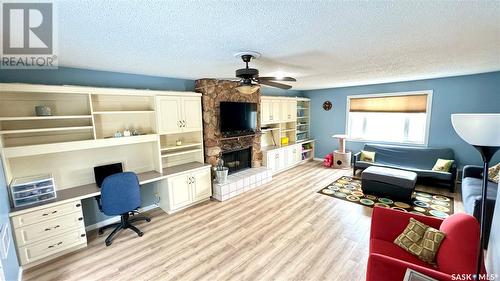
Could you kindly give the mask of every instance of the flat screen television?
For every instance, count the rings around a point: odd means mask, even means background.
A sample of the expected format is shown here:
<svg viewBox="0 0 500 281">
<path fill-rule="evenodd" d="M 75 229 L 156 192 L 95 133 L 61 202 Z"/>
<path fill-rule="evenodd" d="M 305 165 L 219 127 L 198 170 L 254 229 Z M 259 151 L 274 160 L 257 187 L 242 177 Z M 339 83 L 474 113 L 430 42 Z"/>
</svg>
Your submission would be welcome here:
<svg viewBox="0 0 500 281">
<path fill-rule="evenodd" d="M 220 125 L 221 133 L 225 136 L 230 136 L 250 134 L 255 133 L 257 125 L 257 103 L 235 102 L 220 102 Z"/>
</svg>

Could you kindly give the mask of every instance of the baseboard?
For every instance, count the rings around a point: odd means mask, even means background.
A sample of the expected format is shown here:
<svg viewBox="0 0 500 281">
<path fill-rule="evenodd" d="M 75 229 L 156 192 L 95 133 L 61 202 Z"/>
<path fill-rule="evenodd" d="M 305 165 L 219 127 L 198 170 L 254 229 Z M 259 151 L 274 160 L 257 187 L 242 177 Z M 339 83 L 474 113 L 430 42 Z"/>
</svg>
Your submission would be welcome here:
<svg viewBox="0 0 500 281">
<path fill-rule="evenodd" d="M 23 271 L 23 267 L 21 266 L 19 266 L 18 275 L 18 281 L 22 281 L 23 277 L 22 279 Z"/>
<path fill-rule="evenodd" d="M 321 162 L 325 159 L 315 157 L 315 158 L 312 159 L 315 161 L 321 161 Z"/>
<path fill-rule="evenodd" d="M 86 232 L 97 229 L 110 224 L 120 221 L 120 216 L 116 216 L 111 218 L 110 218 L 91 225 L 85 227 Z M 139 208 L 139 212 L 146 212 L 148 211 L 160 207 L 155 204 L 151 204 L 153 205 L 145 206 L 146 207 Z"/>
</svg>

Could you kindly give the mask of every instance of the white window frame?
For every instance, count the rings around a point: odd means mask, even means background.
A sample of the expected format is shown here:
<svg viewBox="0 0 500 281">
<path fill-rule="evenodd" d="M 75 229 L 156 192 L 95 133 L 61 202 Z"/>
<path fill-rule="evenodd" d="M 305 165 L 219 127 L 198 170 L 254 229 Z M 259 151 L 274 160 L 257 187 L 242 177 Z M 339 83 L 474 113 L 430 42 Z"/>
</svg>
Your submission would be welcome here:
<svg viewBox="0 0 500 281">
<path fill-rule="evenodd" d="M 369 94 L 351 95 L 346 97 L 346 118 L 345 128 L 348 135 L 347 141 L 356 142 L 366 142 L 386 144 L 393 144 L 411 146 L 420 146 L 427 147 L 428 145 L 430 130 L 430 125 L 432 109 L 433 90 L 423 90 L 421 91 L 415 91 L 397 92 L 383 93 Z M 395 142 L 385 141 L 366 139 L 352 139 L 350 136 L 349 120 L 350 104 L 350 99 L 361 98 L 383 97 L 398 96 L 416 95 L 418 94 L 423 94 L 427 95 L 426 122 L 425 134 L 424 139 L 424 143 L 420 144 L 419 143 L 401 142 Z"/>
</svg>

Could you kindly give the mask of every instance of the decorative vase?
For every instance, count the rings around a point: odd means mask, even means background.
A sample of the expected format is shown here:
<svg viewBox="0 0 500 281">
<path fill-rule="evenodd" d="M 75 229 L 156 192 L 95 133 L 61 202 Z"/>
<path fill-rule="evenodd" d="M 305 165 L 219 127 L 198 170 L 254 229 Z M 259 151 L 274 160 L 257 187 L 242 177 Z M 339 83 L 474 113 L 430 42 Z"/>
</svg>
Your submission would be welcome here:
<svg viewBox="0 0 500 281">
<path fill-rule="evenodd" d="M 222 170 L 217 170 L 215 171 L 216 175 L 216 179 L 218 183 L 225 183 L 227 181 L 228 173 L 229 169 L 227 167 L 223 167 Z"/>
</svg>

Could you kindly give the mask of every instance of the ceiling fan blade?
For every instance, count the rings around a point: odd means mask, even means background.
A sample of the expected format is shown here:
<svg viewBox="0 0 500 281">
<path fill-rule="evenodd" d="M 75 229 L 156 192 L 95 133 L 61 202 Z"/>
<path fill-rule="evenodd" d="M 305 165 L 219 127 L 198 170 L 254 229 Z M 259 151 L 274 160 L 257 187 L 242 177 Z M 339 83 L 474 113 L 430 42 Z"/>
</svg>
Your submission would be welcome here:
<svg viewBox="0 0 500 281">
<path fill-rule="evenodd" d="M 259 80 L 258 82 L 261 84 L 269 86 L 278 88 L 287 90 L 291 88 L 292 88 L 292 86 L 275 82 L 270 81 L 266 80 Z"/>
<path fill-rule="evenodd" d="M 218 80 L 224 80 L 233 81 L 237 82 L 242 80 L 239 78 L 233 78 L 223 77 L 221 78 L 214 78 Z"/>
<path fill-rule="evenodd" d="M 295 78 L 291 77 L 259 77 L 259 80 L 264 80 L 279 81 L 283 81 L 296 82 L 297 80 Z"/>
</svg>

